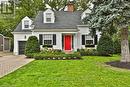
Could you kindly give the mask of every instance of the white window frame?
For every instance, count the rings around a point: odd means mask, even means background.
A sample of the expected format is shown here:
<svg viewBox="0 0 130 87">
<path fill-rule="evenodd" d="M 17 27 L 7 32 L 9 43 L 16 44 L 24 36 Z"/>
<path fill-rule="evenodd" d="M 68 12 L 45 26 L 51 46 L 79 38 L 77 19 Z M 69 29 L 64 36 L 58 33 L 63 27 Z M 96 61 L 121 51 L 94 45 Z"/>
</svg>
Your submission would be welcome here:
<svg viewBox="0 0 130 87">
<path fill-rule="evenodd" d="M 29 20 L 24 20 L 24 27 L 25 29 L 29 29 L 30 26 L 29 26 Z M 25 27 L 27 25 L 28 27 Z M 26 23 L 25 22 L 26 22 Z M 26 24 L 27 23 L 27 24 Z"/>
<path fill-rule="evenodd" d="M 94 45 L 94 37 L 93 37 L 90 35 L 85 35 L 85 45 Z M 93 44 L 87 44 L 86 41 L 89 40 L 93 40 Z M 89 38 L 88 39 L 88 37 L 89 37 Z"/>
<path fill-rule="evenodd" d="M 53 45 L 53 34 L 43 34 L 43 45 Z M 45 39 L 46 40 L 51 40 L 51 44 L 44 44 Z"/>
<path fill-rule="evenodd" d="M 52 21 L 52 13 L 46 13 L 46 22 L 49 23 L 53 22 Z M 50 21 L 47 20 L 48 19 L 50 19 Z"/>
</svg>

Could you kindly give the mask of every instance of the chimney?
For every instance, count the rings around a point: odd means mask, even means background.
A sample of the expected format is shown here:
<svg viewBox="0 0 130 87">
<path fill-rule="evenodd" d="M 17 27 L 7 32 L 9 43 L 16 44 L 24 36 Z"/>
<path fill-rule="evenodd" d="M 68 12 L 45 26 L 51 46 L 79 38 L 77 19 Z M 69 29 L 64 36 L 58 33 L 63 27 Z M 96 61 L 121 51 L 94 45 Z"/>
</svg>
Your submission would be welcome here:
<svg viewBox="0 0 130 87">
<path fill-rule="evenodd" d="M 70 12 L 74 12 L 74 8 L 75 10 L 74 6 L 74 2 L 70 1 L 69 1 L 67 5 L 67 11 Z"/>
</svg>

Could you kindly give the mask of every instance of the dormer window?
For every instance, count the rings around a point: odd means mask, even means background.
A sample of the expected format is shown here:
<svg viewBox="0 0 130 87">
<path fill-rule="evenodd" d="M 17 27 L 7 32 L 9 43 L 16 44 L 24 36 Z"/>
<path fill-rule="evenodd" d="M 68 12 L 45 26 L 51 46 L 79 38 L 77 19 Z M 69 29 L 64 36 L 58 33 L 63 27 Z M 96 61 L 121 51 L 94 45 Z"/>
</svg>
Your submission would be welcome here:
<svg viewBox="0 0 130 87">
<path fill-rule="evenodd" d="M 25 30 L 29 30 L 34 28 L 33 24 L 32 26 L 33 21 L 28 17 L 27 16 L 23 18 L 22 21 L 22 29 Z"/>
<path fill-rule="evenodd" d="M 29 20 L 25 20 L 24 23 L 24 28 L 29 28 Z"/>
<path fill-rule="evenodd" d="M 51 9 L 47 9 L 43 14 L 43 19 L 44 17 L 43 23 L 54 23 L 55 21 L 55 17 L 54 13 Z"/>
<path fill-rule="evenodd" d="M 49 24 L 52 20 L 52 13 L 46 13 L 46 22 L 49 22 Z"/>
</svg>

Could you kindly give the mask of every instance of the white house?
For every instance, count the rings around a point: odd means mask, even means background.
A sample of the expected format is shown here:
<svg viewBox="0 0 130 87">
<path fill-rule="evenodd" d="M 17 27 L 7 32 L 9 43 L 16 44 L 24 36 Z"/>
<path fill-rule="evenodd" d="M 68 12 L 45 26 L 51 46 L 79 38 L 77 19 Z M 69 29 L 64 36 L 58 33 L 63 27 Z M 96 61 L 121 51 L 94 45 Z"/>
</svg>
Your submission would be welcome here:
<svg viewBox="0 0 130 87">
<path fill-rule="evenodd" d="M 77 51 L 77 49 L 86 48 L 86 47 L 91 48 L 96 48 L 97 44 L 98 41 L 100 37 L 100 33 L 98 32 L 96 32 L 96 36 L 94 37 L 91 36 L 90 33 L 88 26 L 83 24 L 82 20 L 85 16 L 86 15 L 91 12 L 88 8 L 85 12 L 81 11 L 74 11 L 74 4 L 72 3 L 68 3 L 67 8 L 69 10 L 65 11 L 54 11 L 50 9 L 48 9 L 45 11 L 40 11 L 36 17 L 33 21 L 30 18 L 26 17 L 21 20 L 23 21 L 21 21 L 13 32 L 14 38 L 14 54 L 16 55 L 23 54 L 24 52 L 25 44 L 29 37 L 30 36 L 36 36 L 39 40 L 41 47 L 41 48 L 45 45 L 52 46 L 53 49 L 60 49 L 64 51 Z"/>
</svg>

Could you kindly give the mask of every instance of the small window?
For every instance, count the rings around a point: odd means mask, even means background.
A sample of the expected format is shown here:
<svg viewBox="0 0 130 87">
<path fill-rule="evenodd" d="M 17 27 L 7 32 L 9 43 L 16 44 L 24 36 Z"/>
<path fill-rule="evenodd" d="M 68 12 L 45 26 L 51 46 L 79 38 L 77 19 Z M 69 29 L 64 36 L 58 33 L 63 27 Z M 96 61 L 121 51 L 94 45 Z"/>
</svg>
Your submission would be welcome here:
<svg viewBox="0 0 130 87">
<path fill-rule="evenodd" d="M 85 45 L 94 45 L 94 38 L 90 35 L 86 35 L 85 38 Z"/>
<path fill-rule="evenodd" d="M 44 34 L 43 37 L 43 44 L 46 45 L 53 45 L 53 34 Z"/>
<path fill-rule="evenodd" d="M 51 21 L 52 13 L 46 13 L 46 22 L 51 22 L 52 20 Z"/>
<path fill-rule="evenodd" d="M 44 45 L 52 45 L 52 40 L 44 40 Z"/>
<path fill-rule="evenodd" d="M 29 22 L 30 21 L 26 20 L 24 22 L 24 28 L 29 28 Z"/>
</svg>

